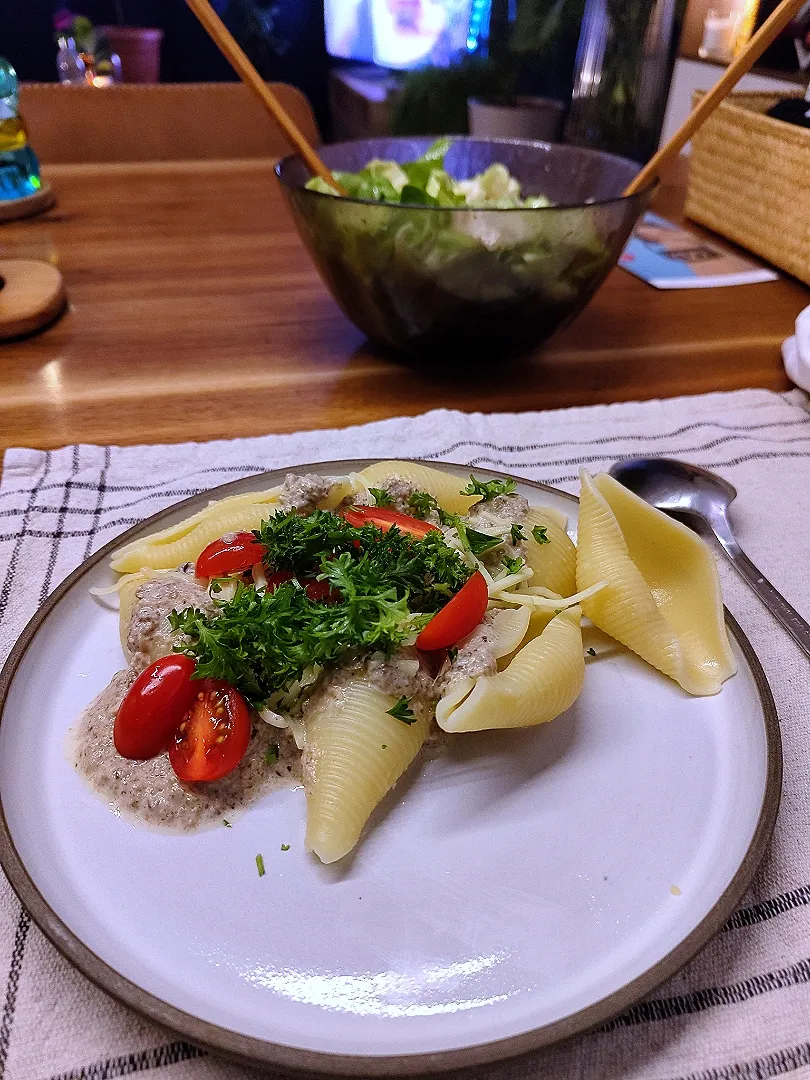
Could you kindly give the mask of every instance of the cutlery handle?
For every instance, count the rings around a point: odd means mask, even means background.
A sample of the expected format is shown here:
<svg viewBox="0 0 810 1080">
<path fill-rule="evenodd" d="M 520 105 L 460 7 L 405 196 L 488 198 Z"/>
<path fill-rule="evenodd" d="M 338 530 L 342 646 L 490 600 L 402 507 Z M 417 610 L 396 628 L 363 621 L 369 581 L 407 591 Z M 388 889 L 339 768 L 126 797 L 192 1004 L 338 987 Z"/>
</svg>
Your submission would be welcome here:
<svg viewBox="0 0 810 1080">
<path fill-rule="evenodd" d="M 810 657 L 810 626 L 805 620 L 767 579 L 748 557 L 738 544 L 726 522 L 712 521 L 716 537 L 733 567 L 760 598 L 775 617 L 790 634 L 808 657 Z"/>
</svg>

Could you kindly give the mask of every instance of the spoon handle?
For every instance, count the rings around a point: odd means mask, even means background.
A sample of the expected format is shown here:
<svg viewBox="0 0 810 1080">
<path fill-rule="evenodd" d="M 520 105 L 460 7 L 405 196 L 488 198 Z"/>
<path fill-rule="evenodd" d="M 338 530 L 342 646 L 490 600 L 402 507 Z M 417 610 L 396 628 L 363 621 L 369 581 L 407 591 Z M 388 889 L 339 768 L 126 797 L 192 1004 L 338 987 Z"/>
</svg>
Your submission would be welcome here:
<svg viewBox="0 0 810 1080">
<path fill-rule="evenodd" d="M 760 598 L 769 610 L 790 634 L 808 657 L 810 657 L 810 626 L 805 620 L 767 579 L 742 550 L 727 525 L 725 530 L 720 522 L 712 522 L 715 535 L 733 567 Z"/>
</svg>

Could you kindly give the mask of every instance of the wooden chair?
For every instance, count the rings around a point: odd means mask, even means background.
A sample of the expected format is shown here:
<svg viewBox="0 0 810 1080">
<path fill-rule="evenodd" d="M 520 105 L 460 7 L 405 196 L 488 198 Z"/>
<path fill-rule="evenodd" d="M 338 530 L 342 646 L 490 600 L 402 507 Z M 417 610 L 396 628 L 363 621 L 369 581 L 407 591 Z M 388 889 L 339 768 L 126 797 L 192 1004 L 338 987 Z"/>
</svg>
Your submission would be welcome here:
<svg viewBox="0 0 810 1080">
<path fill-rule="evenodd" d="M 44 164 L 195 160 L 281 157 L 291 151 L 278 127 L 249 90 L 241 83 L 164 84 L 151 85 L 125 84 L 105 89 L 30 83 L 22 85 L 19 106 L 28 128 L 32 147 Z M 307 138 L 317 146 L 320 138 L 310 105 L 304 95 L 290 84 L 274 83 L 272 87 Z"/>
</svg>

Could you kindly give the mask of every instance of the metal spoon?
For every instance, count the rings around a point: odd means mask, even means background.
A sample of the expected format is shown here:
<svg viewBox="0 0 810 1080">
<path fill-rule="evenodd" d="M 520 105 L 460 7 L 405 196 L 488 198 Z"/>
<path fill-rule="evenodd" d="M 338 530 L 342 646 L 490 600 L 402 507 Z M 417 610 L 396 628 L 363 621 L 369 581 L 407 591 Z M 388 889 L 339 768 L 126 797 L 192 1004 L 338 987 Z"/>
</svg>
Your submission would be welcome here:
<svg viewBox="0 0 810 1080">
<path fill-rule="evenodd" d="M 647 502 L 661 510 L 700 519 L 708 525 L 732 565 L 810 658 L 810 626 L 753 564 L 738 544 L 728 519 L 728 507 L 737 495 L 736 489 L 721 477 L 703 468 L 667 458 L 638 458 L 618 462 L 609 469 L 610 475 Z"/>
</svg>

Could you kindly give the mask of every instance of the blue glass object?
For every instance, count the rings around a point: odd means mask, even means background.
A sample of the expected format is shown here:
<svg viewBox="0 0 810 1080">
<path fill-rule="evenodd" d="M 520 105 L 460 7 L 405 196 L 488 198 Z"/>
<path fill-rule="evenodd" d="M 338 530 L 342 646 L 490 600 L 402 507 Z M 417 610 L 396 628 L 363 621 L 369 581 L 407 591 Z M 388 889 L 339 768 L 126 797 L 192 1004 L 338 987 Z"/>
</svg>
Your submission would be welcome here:
<svg viewBox="0 0 810 1080">
<path fill-rule="evenodd" d="M 15 70 L 6 60 L 0 57 L 0 202 L 33 195 L 41 189 L 39 164 L 36 156 L 28 144 L 27 132 L 18 110 L 18 82 Z"/>
</svg>

